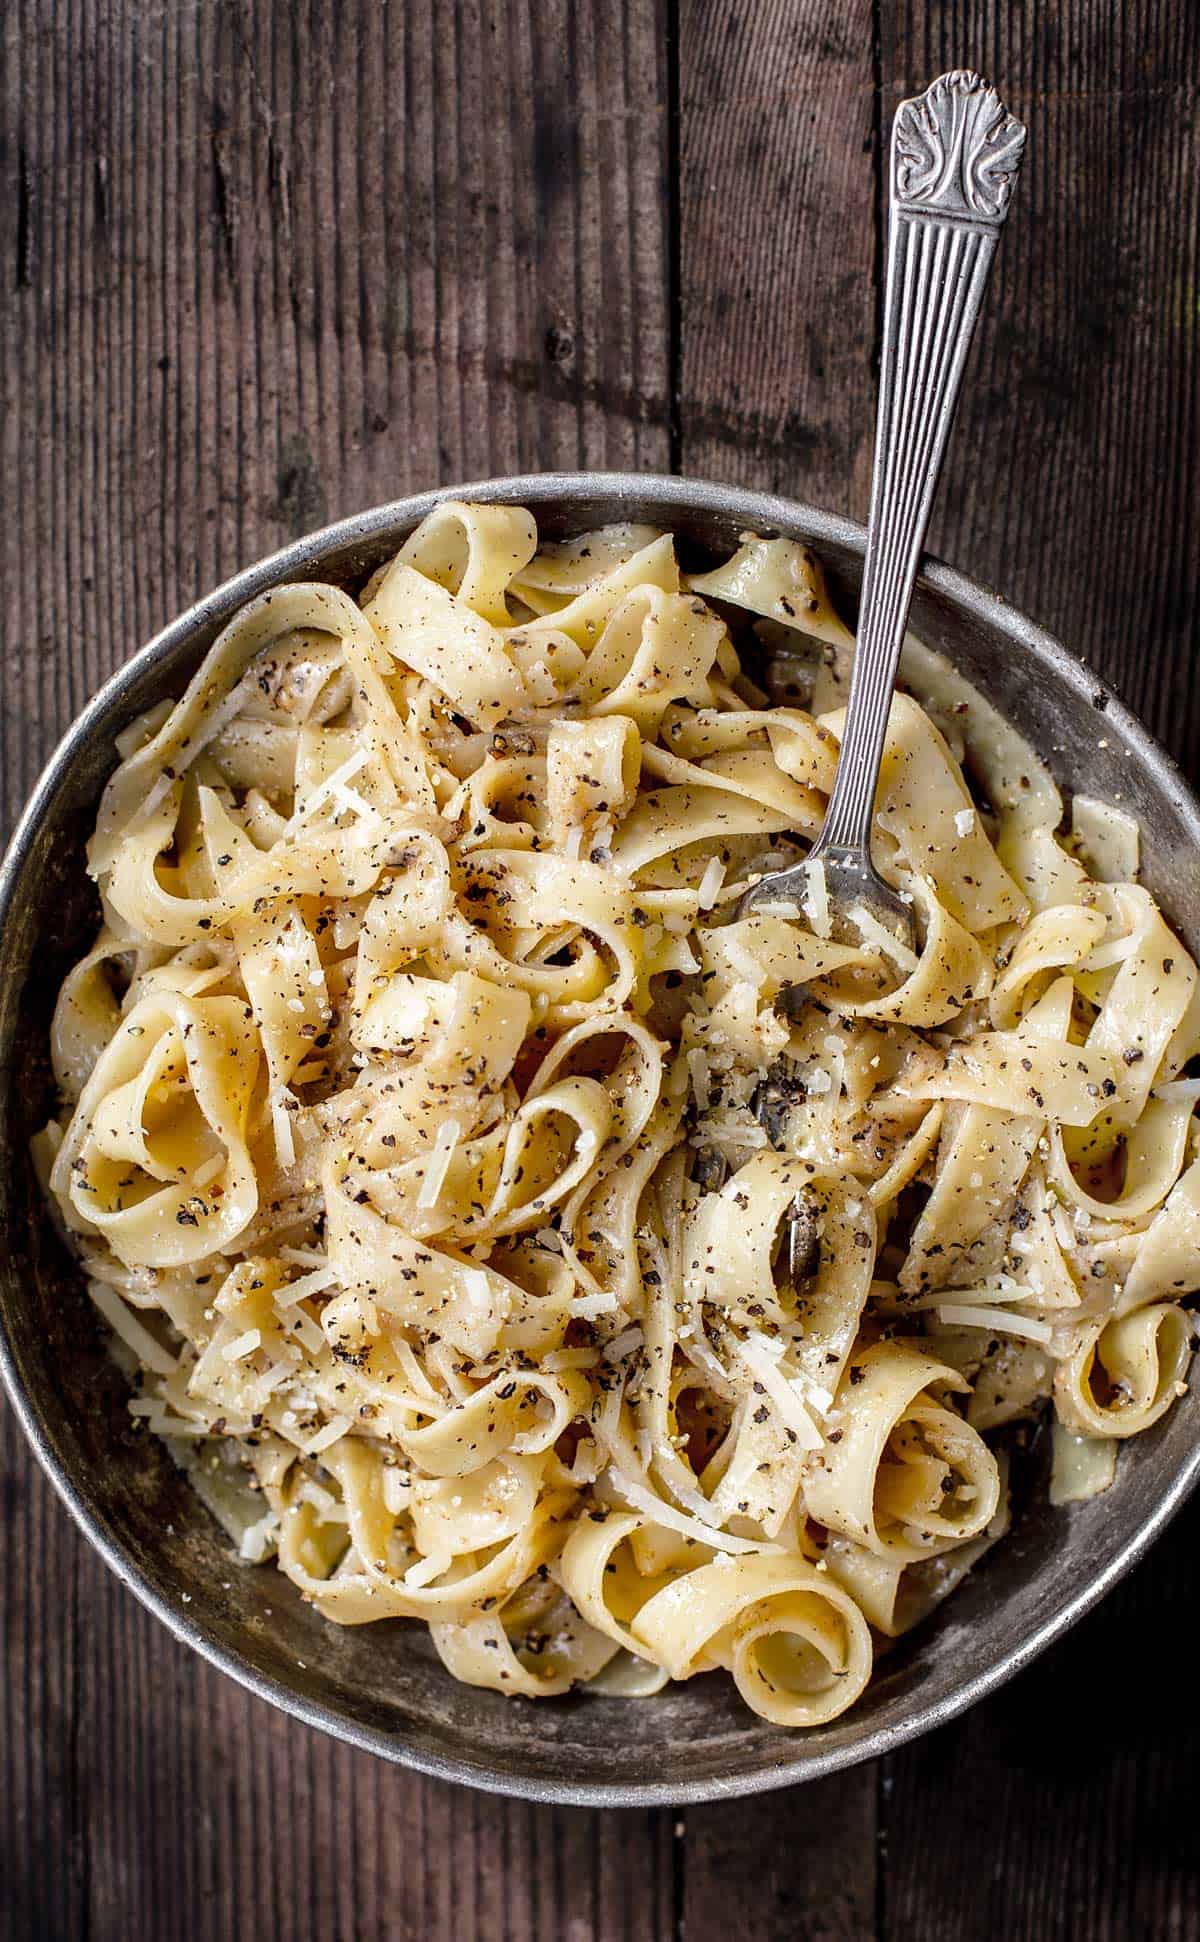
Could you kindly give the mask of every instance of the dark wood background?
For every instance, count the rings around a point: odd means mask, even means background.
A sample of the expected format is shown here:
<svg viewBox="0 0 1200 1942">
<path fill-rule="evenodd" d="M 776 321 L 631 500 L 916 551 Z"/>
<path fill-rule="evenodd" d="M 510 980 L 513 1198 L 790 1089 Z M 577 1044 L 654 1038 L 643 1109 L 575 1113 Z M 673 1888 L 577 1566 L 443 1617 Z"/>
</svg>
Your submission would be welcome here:
<svg viewBox="0 0 1200 1942">
<path fill-rule="evenodd" d="M 1029 148 L 934 526 L 936 550 L 1001 588 L 1091 657 L 1193 771 L 1198 720 L 1200 304 L 1200 6 L 1192 0 L 137 0 L 6 0 L 0 12 L 0 699 L 7 820 L 68 720 L 113 666 L 208 585 L 308 527 L 432 482 L 554 466 L 667 469 L 775 488 L 863 516 L 868 480 L 881 261 L 881 143 L 897 100 L 949 66 L 980 65 L 1030 126 Z M 75 1533 L 5 1414 L 0 1422 L 0 1930 L 14 1938 L 291 1938 L 632 1942 L 655 1938 L 1200 1938 L 1198 1504 L 1103 1608 L 1021 1679 L 964 1719 L 893 1758 L 805 1790 L 680 1813 L 555 1811 L 473 1795 L 389 1769 L 275 1715 L 177 1646 L 109 1576 Z"/>
</svg>

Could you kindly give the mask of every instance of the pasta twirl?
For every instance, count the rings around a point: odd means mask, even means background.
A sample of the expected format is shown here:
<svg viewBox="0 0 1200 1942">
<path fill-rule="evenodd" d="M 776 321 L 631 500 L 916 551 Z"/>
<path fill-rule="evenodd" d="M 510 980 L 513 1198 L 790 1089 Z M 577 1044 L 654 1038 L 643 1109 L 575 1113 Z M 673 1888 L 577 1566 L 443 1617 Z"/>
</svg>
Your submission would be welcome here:
<svg viewBox="0 0 1200 1942">
<path fill-rule="evenodd" d="M 105 921 L 59 994 L 51 1049 L 62 1105 L 37 1151 L 97 1307 L 137 1376 L 131 1412 L 167 1442 L 251 1565 L 272 1559 L 331 1623 L 419 1618 L 455 1678 L 532 1699 L 583 1685 L 624 1697 L 725 1668 L 750 1709 L 778 1726 L 814 1726 L 851 1706 L 870 1678 L 874 1642 L 915 1624 L 1005 1531 L 1007 1426 L 1042 1409 L 1057 1414 L 1056 1497 L 1105 1488 L 1121 1441 L 1157 1422 L 1186 1384 L 1200 1225 L 1200 1159 L 1187 1063 L 1200 1049 L 1196 967 L 1135 877 L 1137 828 L 1095 803 L 1077 803 L 1069 834 L 1049 772 L 953 671 L 914 643 L 891 719 L 877 811 L 877 857 L 917 915 L 917 950 L 900 950 L 867 922 L 835 937 L 824 908 L 735 915 L 740 892 L 816 834 L 832 782 L 843 715 L 773 704 L 764 651 L 819 665 L 815 694 L 835 703 L 844 684 L 823 657 L 850 645 L 811 554 L 787 540 L 745 535 L 730 561 L 688 581 L 669 535 L 630 525 L 545 545 L 523 510 L 447 503 L 433 512 L 356 601 L 332 587 L 278 588 L 231 622 L 178 703 L 158 707 L 126 733 L 89 852 Z M 960 763 L 964 741 L 990 801 L 973 798 Z"/>
</svg>

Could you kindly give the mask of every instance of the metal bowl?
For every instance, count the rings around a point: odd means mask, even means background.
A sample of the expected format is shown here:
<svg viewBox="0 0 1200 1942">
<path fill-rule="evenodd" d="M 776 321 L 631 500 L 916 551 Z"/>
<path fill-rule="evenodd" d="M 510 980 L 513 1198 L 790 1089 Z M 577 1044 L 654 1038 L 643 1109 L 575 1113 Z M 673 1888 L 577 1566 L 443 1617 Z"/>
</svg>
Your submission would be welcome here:
<svg viewBox="0 0 1200 1942">
<path fill-rule="evenodd" d="M 1138 1558 L 1184 1500 L 1200 1475 L 1200 1397 L 1192 1394 L 1122 1453 L 1114 1486 L 1096 1501 L 1053 1512 L 1034 1494 L 1010 1533 L 940 1613 L 888 1655 L 860 1703 L 826 1727 L 789 1735 L 752 1717 L 722 1675 L 694 1680 L 642 1703 L 577 1696 L 536 1705 L 457 1685 L 438 1663 L 422 1628 L 394 1621 L 350 1630 L 326 1624 L 278 1571 L 235 1564 L 227 1541 L 152 1438 L 132 1433 L 125 1385 L 112 1365 L 74 1264 L 47 1219 L 28 1159 L 29 1135 L 45 1121 L 54 1095 L 45 1048 L 54 993 L 96 921 L 96 901 L 83 869 L 83 847 L 120 730 L 148 704 L 179 692 L 219 630 L 250 597 L 284 580 L 323 579 L 356 588 L 447 491 L 407 499 L 334 525 L 238 575 L 174 622 L 108 682 L 65 737 L 38 784 L 0 871 L 0 1257 L 0 1365 L 11 1400 L 42 1465 L 81 1527 L 125 1584 L 178 1636 L 255 1693 L 354 1744 L 433 1775 L 533 1799 L 601 1805 L 683 1802 L 745 1794 L 816 1777 L 890 1750 L 954 1716 L 1015 1673 L 1092 1606 Z M 942 652 L 1029 735 L 1065 786 L 1123 802 L 1144 830 L 1144 881 L 1200 956 L 1200 807 L 1167 755 L 1086 667 L 1005 602 L 943 565 L 927 563 L 913 604 L 913 630 Z M 865 545 L 861 527 L 797 503 L 701 483 L 623 475 L 545 475 L 472 484 L 459 495 L 527 505 L 550 536 L 618 520 L 647 519 L 711 552 L 729 551 L 747 527 L 812 542 L 847 610 L 855 604 Z"/>
</svg>

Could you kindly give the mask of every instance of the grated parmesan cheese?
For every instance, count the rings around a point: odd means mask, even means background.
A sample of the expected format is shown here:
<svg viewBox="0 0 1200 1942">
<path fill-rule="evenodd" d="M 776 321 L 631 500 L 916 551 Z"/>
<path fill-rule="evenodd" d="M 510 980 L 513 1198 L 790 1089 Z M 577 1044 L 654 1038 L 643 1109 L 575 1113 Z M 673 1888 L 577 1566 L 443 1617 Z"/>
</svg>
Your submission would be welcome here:
<svg viewBox="0 0 1200 1942">
<path fill-rule="evenodd" d="M 334 785 L 332 792 L 333 798 L 337 803 L 339 810 L 353 814 L 362 826 L 364 831 L 373 830 L 382 823 L 381 813 L 356 790 L 342 783 Z"/>
<path fill-rule="evenodd" d="M 239 1546 L 239 1555 L 243 1561 L 254 1564 L 263 1562 L 278 1533 L 278 1518 L 272 1510 L 250 1525 L 243 1531 Z"/>
<path fill-rule="evenodd" d="M 782 1422 L 794 1432 L 802 1448 L 811 1450 L 821 1447 L 823 1439 L 796 1390 L 783 1374 L 776 1356 L 766 1351 L 764 1337 L 750 1335 L 738 1344 L 738 1353 L 761 1384 Z"/>
<path fill-rule="evenodd" d="M 277 1311 L 282 1311 L 336 1284 L 336 1274 L 327 1260 L 323 1265 L 283 1286 L 274 1293 L 273 1302 Z"/>
<path fill-rule="evenodd" d="M 365 767 L 370 758 L 370 750 L 361 747 L 345 761 L 299 805 L 282 832 L 280 841 L 289 838 L 343 788 Z"/>
<path fill-rule="evenodd" d="M 1156 1099 L 1169 1103 L 1194 1103 L 1200 1100 L 1200 1078 L 1171 1080 L 1156 1087 L 1152 1095 Z"/>
<path fill-rule="evenodd" d="M 710 1100 L 710 1088 L 711 1070 L 707 1054 L 699 1047 L 692 1047 L 687 1054 L 687 1063 L 692 1093 L 698 1105 L 702 1108 L 706 1108 Z"/>
<path fill-rule="evenodd" d="M 203 1440 L 208 1438 L 210 1431 L 208 1425 L 172 1415 L 159 1398 L 137 1398 L 128 1403 L 128 1414 L 140 1420 L 144 1420 L 153 1434 L 166 1438 Z"/>
<path fill-rule="evenodd" d="M 730 935 L 720 939 L 721 950 L 732 968 L 756 992 L 763 982 L 765 974 L 764 965 L 738 940 Z"/>
<path fill-rule="evenodd" d="M 555 1350 L 541 1358 L 541 1368 L 548 1373 L 557 1373 L 568 1369 L 589 1368 L 596 1366 L 600 1359 L 599 1350 L 580 1347 Z"/>
<path fill-rule="evenodd" d="M 581 1319 L 591 1319 L 615 1312 L 619 1306 L 616 1295 L 610 1292 L 599 1291 L 595 1293 L 574 1296 L 569 1303 L 569 1310 L 572 1316 Z"/>
<path fill-rule="evenodd" d="M 214 1155 L 193 1171 L 191 1178 L 191 1183 L 194 1189 L 199 1190 L 207 1186 L 219 1176 L 226 1165 L 227 1155 L 223 1152 Z"/>
<path fill-rule="evenodd" d="M 463 1292 L 469 1304 L 483 1313 L 491 1312 L 491 1289 L 487 1273 L 483 1268 L 472 1267 L 464 1270 L 463 1279 Z"/>
<path fill-rule="evenodd" d="M 116 1290 L 99 1281 L 88 1281 L 88 1292 L 94 1304 L 119 1338 L 144 1365 L 156 1374 L 167 1376 L 174 1374 L 177 1366 L 177 1358 L 163 1347 L 135 1316 Z"/>
<path fill-rule="evenodd" d="M 1045 1345 L 1051 1341 L 1052 1331 L 1049 1323 L 1032 1318 L 1014 1315 L 1009 1310 L 966 1304 L 942 1304 L 936 1308 L 939 1319 L 949 1325 L 977 1328 L 1004 1333 Z"/>
<path fill-rule="evenodd" d="M 301 1446 L 306 1454 L 315 1455 L 328 1448 L 348 1432 L 351 1427 L 351 1419 L 345 1416 L 339 1415 L 330 1420 Z"/>
<path fill-rule="evenodd" d="M 261 1346 L 261 1331 L 257 1328 L 250 1328 L 227 1344 L 222 1351 L 223 1359 L 230 1363 L 243 1360 Z"/>
<path fill-rule="evenodd" d="M 448 1170 L 461 1137 L 461 1128 L 455 1119 L 445 1119 L 438 1127 L 433 1148 L 416 1200 L 417 1207 L 424 1210 L 433 1207 L 441 1194 Z"/>
<path fill-rule="evenodd" d="M 603 1350 L 604 1360 L 612 1362 L 620 1361 L 643 1346 L 644 1336 L 641 1325 L 633 1324 L 605 1343 Z"/>
<path fill-rule="evenodd" d="M 270 1097 L 270 1106 L 276 1149 L 280 1165 L 286 1172 L 295 1164 L 296 1152 L 290 1113 L 298 1108 L 299 1103 L 285 1086 L 274 1088 Z"/>
<path fill-rule="evenodd" d="M 698 887 L 698 908 L 703 911 L 711 909 L 716 902 L 724 881 L 726 865 L 723 859 L 718 855 L 713 855 L 707 862 Z"/>
<path fill-rule="evenodd" d="M 823 939 L 830 939 L 832 924 L 828 886 L 824 862 L 818 858 L 809 862 L 805 874 L 805 890 L 801 905 L 809 919 L 814 934 Z"/>
<path fill-rule="evenodd" d="M 897 938 L 861 904 L 854 904 L 847 912 L 847 918 L 859 932 L 865 943 L 872 945 L 882 954 L 890 958 L 903 973 L 910 975 L 917 970 L 919 959 L 917 953 Z"/>
<path fill-rule="evenodd" d="M 325 1335 L 314 1319 L 301 1308 L 288 1323 L 290 1331 L 310 1354 L 320 1355 L 327 1345 Z"/>
<path fill-rule="evenodd" d="M 675 1531 L 697 1543 L 719 1551 L 733 1554 L 756 1553 L 776 1554 L 782 1547 L 754 1540 L 736 1537 L 693 1515 L 689 1515 L 668 1504 L 611 1462 L 606 1473 L 615 1488 L 631 1507 L 645 1513 L 652 1523 Z"/>
<path fill-rule="evenodd" d="M 438 1552 L 419 1558 L 405 1571 L 403 1580 L 406 1586 L 415 1589 L 421 1589 L 427 1586 L 449 1569 L 452 1562 L 452 1555 L 447 1552 Z"/>
</svg>

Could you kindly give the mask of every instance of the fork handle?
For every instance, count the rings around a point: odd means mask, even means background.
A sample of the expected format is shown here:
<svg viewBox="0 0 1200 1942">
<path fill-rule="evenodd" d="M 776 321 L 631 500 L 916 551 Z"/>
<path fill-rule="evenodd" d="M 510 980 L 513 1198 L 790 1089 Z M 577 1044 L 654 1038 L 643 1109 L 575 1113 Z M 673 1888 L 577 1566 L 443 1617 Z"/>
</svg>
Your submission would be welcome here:
<svg viewBox="0 0 1200 1942">
<path fill-rule="evenodd" d="M 859 851 L 869 863 L 871 823 L 890 705 L 920 555 L 970 345 L 993 256 L 1017 174 L 1026 132 L 977 73 L 958 71 L 942 75 L 921 96 L 901 103 L 894 121 L 890 162 L 889 230 L 879 398 L 867 546 L 856 648 L 844 736 L 826 820 L 812 853 Z"/>
</svg>

